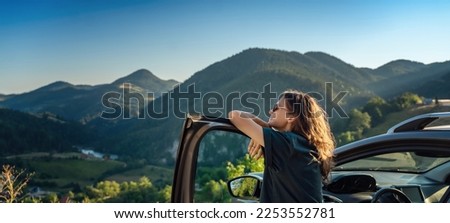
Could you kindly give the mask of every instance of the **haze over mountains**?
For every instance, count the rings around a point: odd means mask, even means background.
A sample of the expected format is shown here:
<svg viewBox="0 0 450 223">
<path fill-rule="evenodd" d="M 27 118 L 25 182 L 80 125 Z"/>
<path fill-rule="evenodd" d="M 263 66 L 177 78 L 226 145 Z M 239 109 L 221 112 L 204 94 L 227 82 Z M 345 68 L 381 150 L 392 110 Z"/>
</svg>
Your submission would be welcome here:
<svg viewBox="0 0 450 223">
<path fill-rule="evenodd" d="M 163 81 L 147 70 L 139 70 L 110 84 L 93 86 L 75 85 L 64 82 L 56 82 L 27 93 L 15 95 L 0 95 L 0 107 L 35 113 L 48 112 L 56 114 L 66 119 L 80 121 L 91 129 L 95 129 L 98 134 L 92 145 L 100 151 L 113 153 L 128 157 L 141 158 L 152 164 L 167 165 L 172 164 L 183 119 L 173 113 L 179 109 L 182 113 L 198 112 L 211 102 L 206 99 L 215 95 L 210 92 L 217 92 L 225 98 L 236 93 L 241 95 L 246 92 L 262 93 L 266 85 L 270 84 L 270 91 L 279 93 L 288 88 L 321 94 L 324 100 L 328 94 L 334 100 L 342 91 L 346 93 L 339 102 L 344 111 L 363 105 L 372 97 L 379 96 L 386 98 L 392 97 L 406 91 L 414 92 L 429 98 L 442 97 L 448 98 L 450 94 L 450 61 L 430 64 L 426 64 L 405 60 L 396 60 L 375 69 L 358 68 L 326 53 L 318 52 L 299 53 L 268 49 L 252 48 L 215 63 L 196 73 L 180 85 L 174 80 Z M 100 118 L 100 113 L 106 109 L 102 104 L 102 95 L 110 91 L 123 92 L 124 83 L 131 83 L 132 91 L 145 95 L 149 92 L 156 92 L 156 100 L 149 100 L 149 107 L 124 104 L 134 108 L 135 116 L 153 110 L 167 113 L 167 118 L 153 119 L 146 116 L 143 120 L 139 118 L 107 120 Z M 205 97 L 203 100 L 173 101 L 173 95 L 190 92 L 189 88 L 195 88 L 195 92 Z M 249 109 L 240 100 L 232 100 L 232 105 L 207 111 L 215 115 L 223 116 L 230 108 Z M 260 114 L 263 118 L 268 108 L 260 98 L 255 98 L 253 102 L 261 108 Z M 332 83 L 332 89 L 326 89 L 326 83 Z M 329 105 L 330 101 L 321 100 L 322 104 Z M 331 111 L 333 116 L 338 118 L 337 111 Z M 170 94 L 159 94 L 170 91 Z"/>
<path fill-rule="evenodd" d="M 385 76 L 385 78 L 370 84 L 368 88 L 378 95 L 384 97 L 391 97 L 401 92 L 407 91 L 414 92 L 426 97 L 433 98 L 437 97 L 440 98 L 448 98 L 450 94 L 449 82 L 450 76 L 450 61 L 429 64 L 427 65 L 415 62 L 401 60 L 394 61 L 374 70 L 374 72 Z"/>
<path fill-rule="evenodd" d="M 50 112 L 58 115 L 67 119 L 82 121 L 87 122 L 98 117 L 103 110 L 102 101 L 102 96 L 108 92 L 123 92 L 124 84 L 127 83 L 131 86 L 130 92 L 137 92 L 145 95 L 148 92 L 153 92 L 157 95 L 168 91 L 174 87 L 178 82 L 174 80 L 161 80 L 149 71 L 143 69 L 134 72 L 109 84 L 105 84 L 92 86 L 88 85 L 74 85 L 62 81 L 58 81 L 29 92 L 12 96 L 5 96 L 5 100 L 0 100 L 0 106 L 33 113 Z"/>
</svg>

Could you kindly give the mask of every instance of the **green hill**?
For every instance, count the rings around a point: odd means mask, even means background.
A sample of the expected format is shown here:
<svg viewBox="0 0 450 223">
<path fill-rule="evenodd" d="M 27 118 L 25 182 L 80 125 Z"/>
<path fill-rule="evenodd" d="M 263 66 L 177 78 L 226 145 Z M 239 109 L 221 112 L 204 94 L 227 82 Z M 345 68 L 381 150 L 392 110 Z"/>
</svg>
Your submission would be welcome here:
<svg viewBox="0 0 450 223">
<path fill-rule="evenodd" d="M 155 93 L 155 96 L 159 96 L 162 92 L 166 92 L 179 82 L 172 80 L 162 80 L 157 77 L 147 70 L 142 69 L 132 73 L 109 84 L 105 84 L 92 86 L 86 85 L 74 85 L 62 81 L 58 81 L 32 91 L 25 93 L 7 97 L 2 101 L 0 96 L 0 107 L 4 107 L 33 113 L 50 112 L 70 120 L 81 121 L 85 123 L 89 122 L 96 118 L 98 118 L 104 109 L 102 102 L 103 96 L 110 91 L 119 94 L 123 94 L 124 90 L 124 84 L 128 83 L 130 87 L 129 93 L 138 93 L 146 96 L 148 92 Z M 131 101 L 131 104 L 127 104 L 136 114 L 137 101 Z"/>
<path fill-rule="evenodd" d="M 420 83 L 413 87 L 411 87 L 411 91 L 413 92 L 417 92 L 419 94 L 429 98 L 442 98 L 446 99 L 450 98 L 450 85 L 449 87 L 450 79 L 450 72 L 449 70 L 441 72 L 443 73 L 439 76 Z"/>
<path fill-rule="evenodd" d="M 190 87 L 203 98 L 192 100 L 188 104 L 187 100 L 176 101 L 166 95 L 153 101 L 150 105 L 150 110 L 166 112 L 168 118 L 154 119 L 147 117 L 121 129 L 119 134 L 110 133 L 111 137 L 105 138 L 102 144 L 107 146 L 114 153 L 137 157 L 145 157 L 149 163 L 160 165 L 169 165 L 173 164 L 179 136 L 184 118 L 184 113 L 199 113 L 225 117 L 226 112 L 232 109 L 252 109 L 239 99 L 246 94 L 259 96 L 264 90 L 264 86 L 270 85 L 270 90 L 278 94 L 287 89 L 296 89 L 321 95 L 325 99 L 327 93 L 325 86 L 326 82 L 332 83 L 333 96 L 342 91 L 348 92 L 341 102 L 344 108 L 349 108 L 360 105 L 374 95 L 352 80 L 357 76 L 361 78 L 371 74 L 362 73 L 356 68 L 326 54 L 311 53 L 306 55 L 295 52 L 289 52 L 277 50 L 259 49 L 249 49 L 224 60 L 213 64 L 198 72 L 172 91 L 171 93 L 178 92 L 182 94 L 188 92 Z M 273 97 L 267 106 L 261 98 L 254 98 L 254 108 L 258 109 L 261 117 L 267 119 L 267 113 L 271 105 L 276 101 L 277 97 Z M 226 106 L 209 111 L 204 109 L 209 103 L 207 98 L 213 94 L 219 94 Z M 324 63 L 318 60 L 319 56 L 328 58 L 335 63 L 340 65 L 338 70 L 330 68 L 330 62 Z M 227 100 L 233 93 L 238 100 Z M 354 76 L 346 75 L 346 71 L 351 72 Z M 321 103 L 325 104 L 325 100 L 321 100 Z M 168 102 L 167 106 L 161 106 Z M 175 113 L 179 110 L 179 114 Z"/>
<path fill-rule="evenodd" d="M 247 95 L 263 93 L 264 86 L 269 84 L 272 92 L 280 93 L 286 89 L 296 89 L 322 96 L 331 93 L 325 91 L 325 83 L 332 83 L 334 97 L 340 92 L 347 92 L 340 104 L 347 113 L 352 109 L 365 105 L 369 99 L 377 95 L 390 96 L 396 96 L 409 89 L 413 90 L 421 83 L 425 84 L 439 77 L 445 77 L 439 72 L 450 71 L 449 63 L 430 64 L 426 65 L 412 61 L 400 60 L 389 63 L 377 69 L 357 68 L 329 54 L 317 52 L 302 53 L 268 49 L 252 48 L 215 63 L 196 73 L 171 92 L 178 92 L 186 94 L 190 88 L 202 96 L 209 96 L 220 95 L 226 106 L 209 111 L 203 108 L 210 105 L 206 97 L 196 100 L 175 102 L 167 95 L 156 100 L 149 105 L 151 110 L 166 112 L 168 118 L 156 119 L 148 118 L 131 123 L 128 119 L 129 126 L 123 125 L 119 134 L 109 133 L 114 137 L 108 137 L 100 143 L 105 145 L 115 153 L 136 157 L 144 157 L 150 163 L 158 165 L 169 165 L 173 163 L 178 143 L 178 139 L 185 113 L 199 113 L 222 117 L 231 109 L 242 109 L 250 111 L 257 109 L 261 117 L 267 119 L 266 112 L 270 107 L 261 98 L 249 100 L 254 104 L 250 106 L 239 100 L 226 100 L 231 96 L 241 97 Z M 334 118 L 339 119 L 337 113 L 332 113 Z M 268 104 L 272 104 L 277 100 L 273 99 Z M 321 100 L 322 105 L 326 105 L 325 100 Z M 430 78 L 424 80 L 424 76 Z M 433 91 L 433 87 L 428 90 Z"/>
<path fill-rule="evenodd" d="M 447 86 L 450 76 L 450 62 L 427 64 L 404 60 L 393 61 L 376 69 L 358 68 L 326 53 L 316 52 L 301 53 L 270 49 L 251 48 L 210 65 L 193 75 L 174 89 L 175 80 L 163 81 L 147 70 L 139 70 L 110 84 L 92 86 L 74 85 L 63 82 L 57 82 L 25 94 L 0 96 L 5 100 L 0 102 L 0 106 L 13 108 L 24 111 L 35 112 L 47 111 L 71 120 L 79 120 L 95 131 L 93 146 L 99 152 L 117 154 L 124 159 L 144 159 L 148 164 L 169 165 L 173 164 L 183 120 L 187 113 L 199 113 L 207 115 L 224 117 L 230 109 L 240 109 L 257 112 L 261 118 L 267 119 L 267 112 L 276 100 L 275 96 L 269 102 L 258 98 L 266 89 L 278 94 L 287 89 L 296 89 L 314 94 L 332 117 L 338 119 L 341 113 L 331 110 L 330 101 L 340 94 L 346 95 L 338 103 L 345 112 L 365 105 L 371 97 L 380 96 L 386 99 L 399 95 L 407 90 L 429 98 L 448 98 L 450 93 Z M 131 108 L 135 118 L 127 119 L 122 116 L 112 120 L 103 119 L 99 117 L 104 108 L 101 104 L 102 95 L 109 91 L 122 92 L 123 83 L 131 83 L 132 92 L 140 93 L 155 92 L 161 95 L 144 107 L 139 104 L 123 103 L 123 98 L 115 100 L 125 109 Z M 194 97 L 196 93 L 198 98 L 176 100 L 177 96 L 186 97 Z M 215 102 L 217 107 L 208 110 Z M 145 114 L 141 120 L 135 117 Z M 154 113 L 150 118 L 148 113 Z M 162 95 L 163 91 L 169 94 Z"/>
<path fill-rule="evenodd" d="M 79 123 L 71 121 L 67 121 L 57 116 L 47 113 L 39 115 L 31 115 L 26 113 L 0 108 L 0 157 L 8 155 L 13 155 L 32 152 L 56 152 L 73 151 L 73 145 L 82 145 L 87 144 L 93 141 L 94 137 L 91 131 Z"/>
<path fill-rule="evenodd" d="M 381 66 L 374 70 L 372 72 L 384 78 L 390 78 L 418 71 L 426 67 L 426 65 L 422 63 L 406 60 L 397 60 L 390 62 Z"/>
<path fill-rule="evenodd" d="M 450 72 L 450 62 L 435 63 L 423 66 L 417 66 L 417 64 L 410 69 L 412 72 L 398 74 L 396 75 L 387 75 L 390 77 L 374 82 L 366 86 L 378 95 L 387 98 L 394 96 L 407 91 L 425 93 L 424 96 L 435 97 L 438 93 L 442 97 L 448 98 L 450 96 L 445 89 L 445 84 L 442 82 L 449 78 L 445 76 Z M 439 85 L 440 89 L 434 87 L 434 83 Z M 402 68 L 404 71 L 406 68 Z"/>
</svg>

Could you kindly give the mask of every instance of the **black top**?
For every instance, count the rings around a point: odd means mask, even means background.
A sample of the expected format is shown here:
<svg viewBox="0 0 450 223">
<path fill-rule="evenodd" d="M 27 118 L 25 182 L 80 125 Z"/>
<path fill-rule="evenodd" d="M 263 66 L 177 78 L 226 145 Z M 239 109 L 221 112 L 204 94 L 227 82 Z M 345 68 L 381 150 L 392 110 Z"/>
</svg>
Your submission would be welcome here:
<svg viewBox="0 0 450 223">
<path fill-rule="evenodd" d="M 322 181 L 319 162 L 316 158 L 317 154 L 314 146 L 308 143 L 304 137 L 292 132 L 279 132 L 270 128 L 263 128 L 264 142 L 265 146 L 264 150 L 265 164 L 264 177 L 260 202 L 267 203 L 267 202 L 276 203 L 287 203 L 302 202 L 307 203 L 322 202 Z"/>
</svg>

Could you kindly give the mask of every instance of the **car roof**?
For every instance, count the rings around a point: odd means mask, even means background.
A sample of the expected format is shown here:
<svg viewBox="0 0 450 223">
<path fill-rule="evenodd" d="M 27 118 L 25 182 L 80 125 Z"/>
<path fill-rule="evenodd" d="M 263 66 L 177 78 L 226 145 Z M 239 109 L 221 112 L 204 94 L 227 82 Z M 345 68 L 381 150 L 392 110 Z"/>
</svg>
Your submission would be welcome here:
<svg viewBox="0 0 450 223">
<path fill-rule="evenodd" d="M 440 125 L 432 126 L 432 124 L 446 119 L 450 120 L 450 112 L 442 112 L 438 113 L 429 113 L 416 116 L 403 121 L 397 124 L 392 127 L 384 134 L 379 135 L 360 140 L 341 146 L 342 148 L 349 147 L 354 147 L 359 144 L 363 144 L 374 143 L 380 141 L 386 142 L 396 140 L 423 140 L 427 139 L 434 140 L 444 139 L 446 138 L 450 140 L 450 125 Z M 440 130 L 438 131 L 432 131 L 434 130 Z"/>
<path fill-rule="evenodd" d="M 440 130 L 450 130 L 450 125 L 446 125 L 432 126 L 431 125 L 445 119 L 450 119 L 450 112 L 442 112 L 438 113 L 429 113 L 416 116 L 401 122 L 395 125 L 388 130 L 387 133 L 390 134 L 398 132 L 412 131 L 425 130 L 431 130 L 431 129 L 435 130 L 439 129 Z"/>
<path fill-rule="evenodd" d="M 440 113 L 430 113 L 416 116 L 401 122 L 391 128 L 384 134 L 379 135 L 355 141 L 351 143 L 336 148 L 335 152 L 337 160 L 337 163 L 348 161 L 346 158 L 347 154 L 351 154 L 357 151 L 360 153 L 369 152 L 375 148 L 384 148 L 388 151 L 389 147 L 413 146 L 432 147 L 438 147 L 447 154 L 450 149 L 450 130 L 449 125 L 441 125 L 429 127 L 434 123 L 438 123 L 443 119 L 450 119 L 450 112 L 444 112 Z"/>
</svg>

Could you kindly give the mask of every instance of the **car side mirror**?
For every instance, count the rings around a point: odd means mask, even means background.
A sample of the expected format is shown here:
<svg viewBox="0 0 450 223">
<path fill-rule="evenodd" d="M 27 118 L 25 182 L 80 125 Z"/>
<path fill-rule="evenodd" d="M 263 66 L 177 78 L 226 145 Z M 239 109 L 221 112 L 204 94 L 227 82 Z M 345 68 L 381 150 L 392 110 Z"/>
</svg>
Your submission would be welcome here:
<svg viewBox="0 0 450 223">
<path fill-rule="evenodd" d="M 237 198 L 243 200 L 258 201 L 260 197 L 262 182 L 261 180 L 253 176 L 239 176 L 239 177 L 229 180 L 227 184 L 229 193 L 232 197 Z"/>
</svg>

